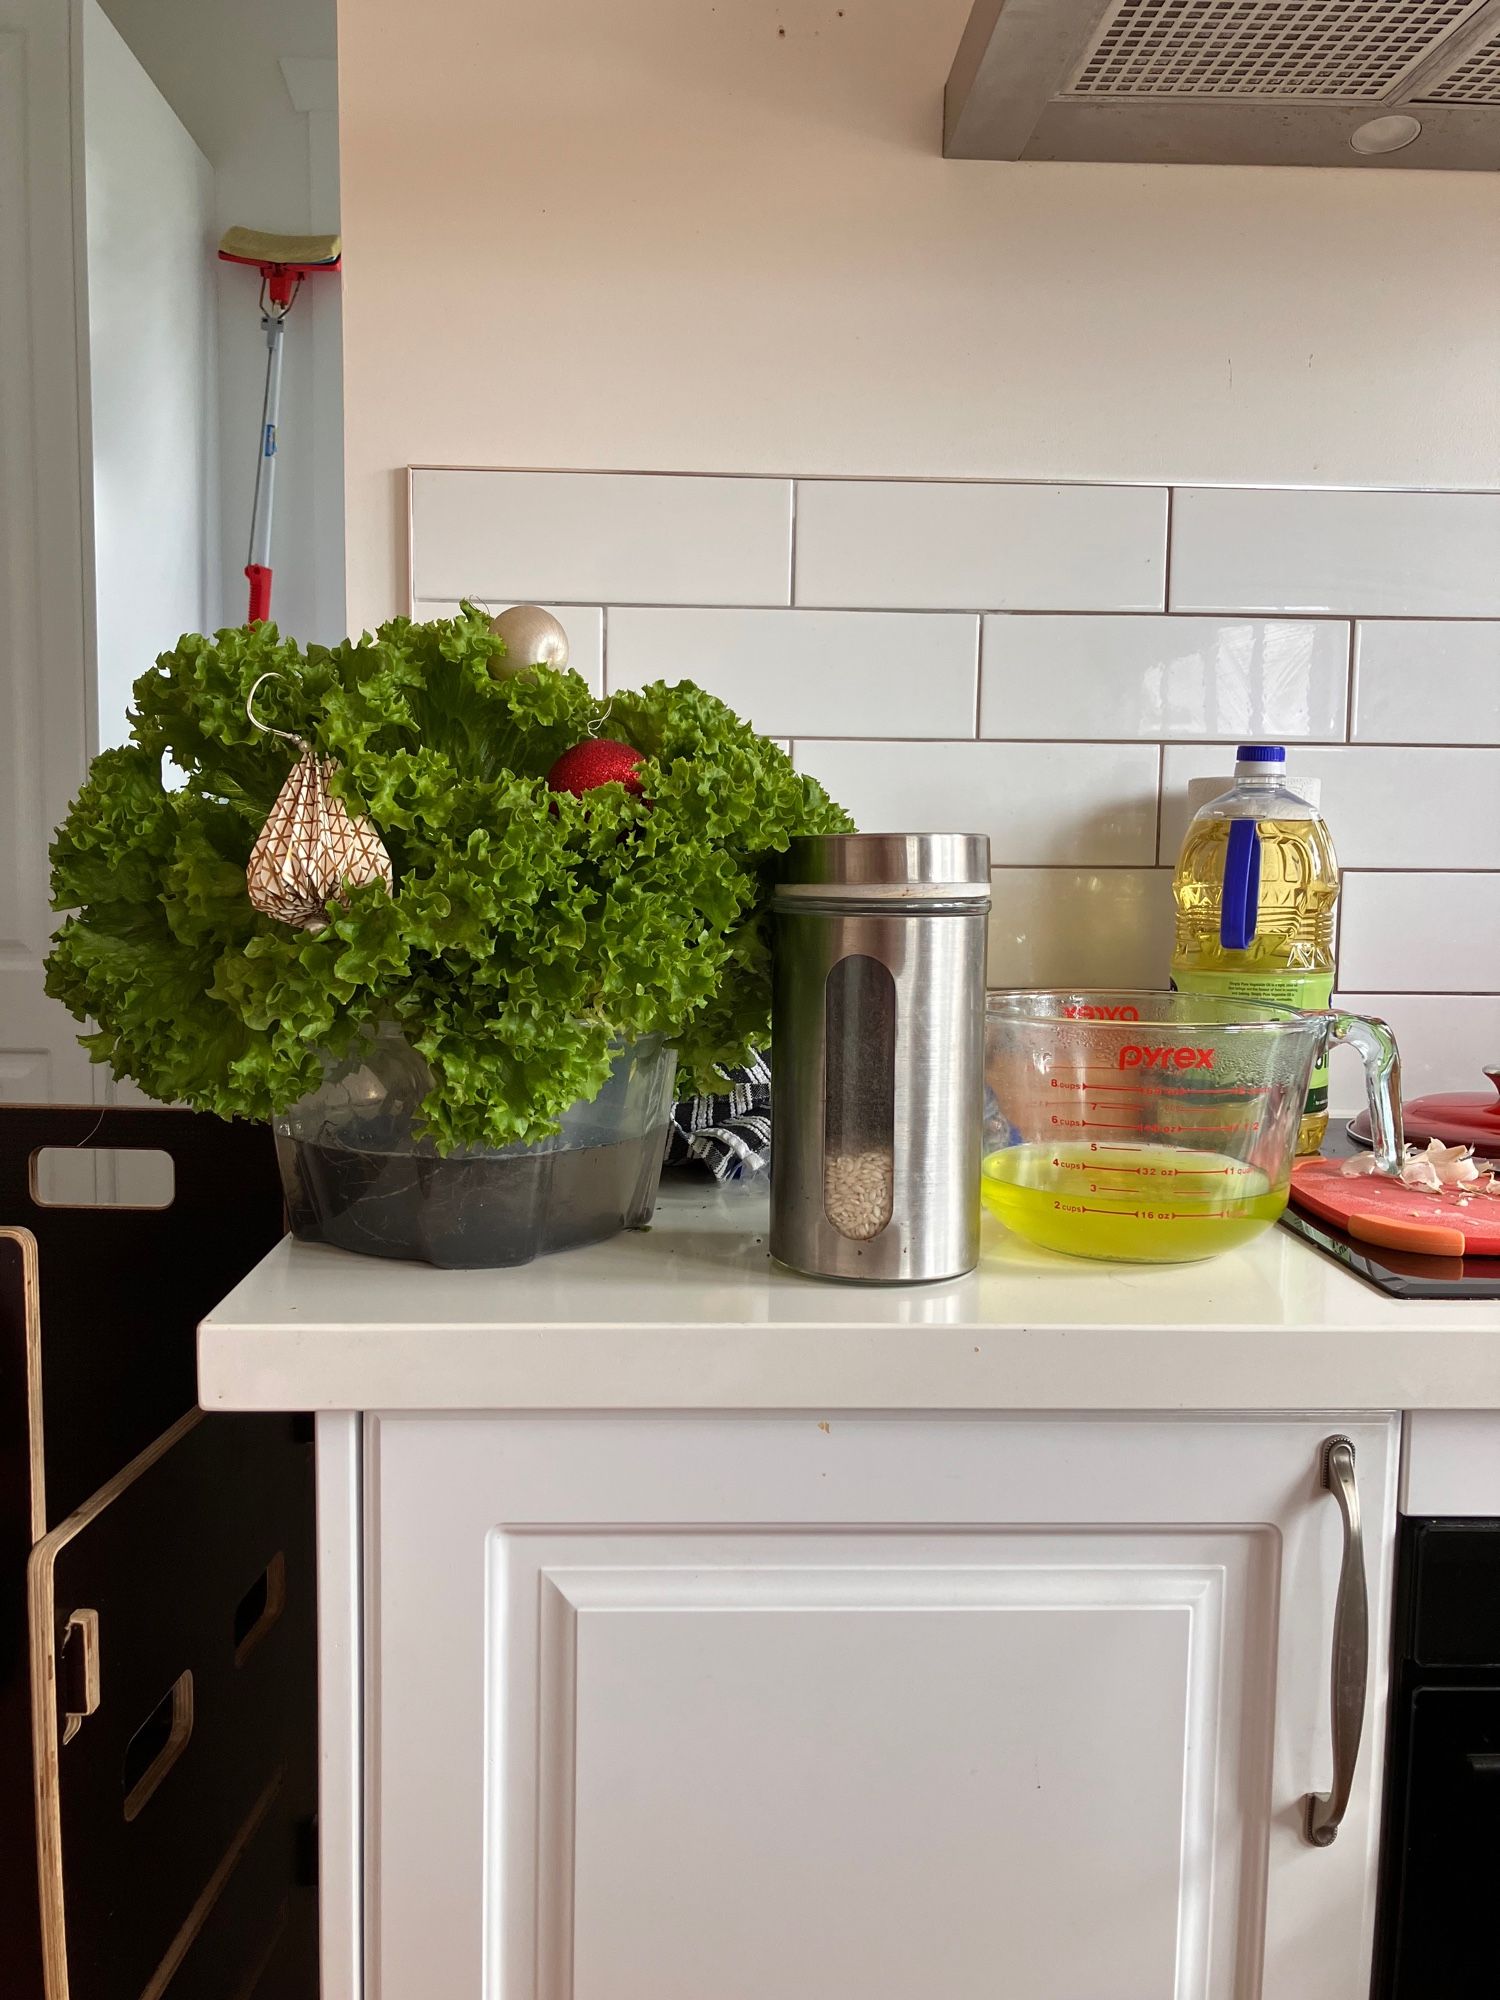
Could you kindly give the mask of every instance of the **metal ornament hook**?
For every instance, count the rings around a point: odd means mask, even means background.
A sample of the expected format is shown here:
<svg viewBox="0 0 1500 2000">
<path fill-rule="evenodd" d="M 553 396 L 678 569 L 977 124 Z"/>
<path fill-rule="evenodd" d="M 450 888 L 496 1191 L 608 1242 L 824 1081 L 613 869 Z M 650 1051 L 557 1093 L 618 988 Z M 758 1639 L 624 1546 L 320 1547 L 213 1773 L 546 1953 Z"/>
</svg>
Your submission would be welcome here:
<svg viewBox="0 0 1500 2000">
<path fill-rule="evenodd" d="M 254 713 L 253 705 L 256 694 L 265 681 L 273 679 L 283 680 L 287 677 L 274 670 L 268 670 L 260 675 L 253 684 L 246 698 L 245 709 L 247 719 L 255 729 L 264 733 L 269 733 L 292 743 L 305 753 L 309 746 L 304 738 L 292 732 L 264 723 Z"/>
<path fill-rule="evenodd" d="M 598 739 L 603 726 L 609 718 L 613 705 L 611 697 L 603 703 L 602 707 L 590 721 L 586 733 L 589 739 Z"/>
</svg>

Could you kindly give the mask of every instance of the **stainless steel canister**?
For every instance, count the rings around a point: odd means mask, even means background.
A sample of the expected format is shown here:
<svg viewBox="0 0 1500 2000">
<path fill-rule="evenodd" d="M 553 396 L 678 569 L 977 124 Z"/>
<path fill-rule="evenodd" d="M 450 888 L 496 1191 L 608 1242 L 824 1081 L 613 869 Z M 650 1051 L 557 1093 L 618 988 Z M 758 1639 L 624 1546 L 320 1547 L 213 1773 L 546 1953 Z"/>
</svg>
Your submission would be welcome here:
<svg viewBox="0 0 1500 2000">
<path fill-rule="evenodd" d="M 978 1257 L 986 916 L 990 903 L 989 840 L 981 835 L 893 833 L 803 837 L 793 841 L 775 896 L 771 1255 L 810 1275 L 881 1282 L 933 1281 L 969 1271 Z"/>
</svg>

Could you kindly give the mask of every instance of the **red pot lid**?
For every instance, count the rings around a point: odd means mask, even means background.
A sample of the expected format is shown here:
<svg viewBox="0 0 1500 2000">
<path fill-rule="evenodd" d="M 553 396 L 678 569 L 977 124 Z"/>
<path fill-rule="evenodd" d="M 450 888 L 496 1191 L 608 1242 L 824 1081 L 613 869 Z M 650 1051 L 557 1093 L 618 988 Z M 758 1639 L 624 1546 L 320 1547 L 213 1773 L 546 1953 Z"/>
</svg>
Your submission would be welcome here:
<svg viewBox="0 0 1500 2000">
<path fill-rule="evenodd" d="M 1484 1157 L 1500 1157 L 1500 1064 L 1483 1070 L 1493 1088 L 1488 1092 L 1437 1094 L 1412 1100 L 1404 1106 L 1405 1137 L 1419 1144 L 1434 1138 L 1448 1145 L 1471 1145 Z M 1369 1114 L 1361 1113 L 1350 1125 L 1351 1135 L 1366 1143 L 1370 1141 Z"/>
</svg>

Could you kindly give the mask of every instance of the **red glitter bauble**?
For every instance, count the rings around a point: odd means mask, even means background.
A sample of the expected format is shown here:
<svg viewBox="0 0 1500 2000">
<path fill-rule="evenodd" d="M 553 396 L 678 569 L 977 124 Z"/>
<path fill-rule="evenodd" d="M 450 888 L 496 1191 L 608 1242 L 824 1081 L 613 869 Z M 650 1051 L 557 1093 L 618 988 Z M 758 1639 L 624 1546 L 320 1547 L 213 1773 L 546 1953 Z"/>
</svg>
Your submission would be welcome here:
<svg viewBox="0 0 1500 2000">
<path fill-rule="evenodd" d="M 642 788 L 637 772 L 644 758 L 628 745 L 612 739 L 590 738 L 576 744 L 561 755 L 548 773 L 547 784 L 551 791 L 581 796 L 604 784 L 620 782 L 629 793 L 640 795 Z"/>
</svg>

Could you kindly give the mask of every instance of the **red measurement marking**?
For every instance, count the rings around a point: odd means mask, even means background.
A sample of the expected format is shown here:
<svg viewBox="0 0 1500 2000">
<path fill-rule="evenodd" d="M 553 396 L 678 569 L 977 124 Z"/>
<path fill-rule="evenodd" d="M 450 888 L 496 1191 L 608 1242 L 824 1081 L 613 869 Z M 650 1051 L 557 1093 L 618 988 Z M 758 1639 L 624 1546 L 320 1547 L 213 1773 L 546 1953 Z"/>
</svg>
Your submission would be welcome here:
<svg viewBox="0 0 1500 2000">
<path fill-rule="evenodd" d="M 1215 1175 L 1244 1174 L 1250 1170 L 1241 1166 L 1228 1166 L 1218 1169 L 1209 1169 L 1181 1167 L 1100 1167 L 1085 1161 L 1063 1161 L 1054 1159 L 1052 1165 L 1060 1169 L 1096 1174 L 1132 1174 L 1156 1177 L 1207 1177 Z"/>
<path fill-rule="evenodd" d="M 1138 1121 L 1123 1123 L 1089 1119 L 1069 1120 L 1054 1116 L 1051 1121 L 1053 1125 L 1064 1128 L 1108 1129 L 1132 1132 L 1143 1136 L 1152 1135 L 1171 1137 L 1185 1136 L 1195 1138 L 1207 1133 L 1242 1133 L 1253 1129 L 1249 1123 L 1222 1125 L 1200 1124 L 1168 1124 L 1146 1121 Z"/>
<path fill-rule="evenodd" d="M 1084 1097 L 1084 1109 L 1106 1111 L 1125 1110 L 1128 1116 L 1142 1117 L 1145 1110 L 1157 1108 L 1149 1095 L 1141 1101 L 1142 1109 L 1133 1111 L 1130 1103 L 1120 1104 L 1111 1103 L 1100 1105 L 1094 1102 L 1094 1093 L 1090 1092 Z M 1217 1130 L 1222 1129 L 1248 1129 L 1244 1124 L 1230 1128 L 1203 1125 L 1194 1117 L 1192 1107 L 1179 1105 L 1165 1108 L 1191 1121 L 1181 1129 Z M 1214 1111 L 1224 1107 L 1215 1105 L 1203 1105 L 1202 1111 Z"/>
<path fill-rule="evenodd" d="M 1052 1079 L 1049 1087 L 1079 1099 L 1089 1100 L 1103 1095 L 1120 1096 L 1128 1102 L 1150 1102 L 1168 1096 L 1197 1100 L 1206 1111 L 1224 1108 L 1218 1101 L 1227 1094 L 1221 1090 L 1197 1090 L 1186 1087 L 1138 1087 L 1066 1082 Z M 1107 1108 L 1125 1108 L 1120 1105 Z"/>
<path fill-rule="evenodd" d="M 1194 1137 L 1211 1132 L 1229 1133 L 1242 1132 L 1252 1129 L 1248 1124 L 1215 1125 L 1201 1124 L 1166 1124 L 1143 1121 L 1122 1123 L 1090 1119 L 1068 1120 L 1053 1116 L 1051 1123 L 1062 1128 L 1103 1129 L 1172 1137 L 1185 1135 Z"/>
<path fill-rule="evenodd" d="M 1245 1219 L 1247 1211 L 1236 1209 L 1188 1211 L 1146 1210 L 1127 1211 L 1122 1209 L 1107 1212 L 1132 1215 L 1137 1219 L 1148 1221 L 1220 1221 Z"/>
<path fill-rule="evenodd" d="M 1081 1082 L 1065 1079 L 1049 1079 L 1049 1088 L 1076 1091 L 1115 1091 L 1125 1094 L 1157 1096 L 1172 1095 L 1206 1099 L 1235 1094 L 1224 1086 L 1216 1084 L 1206 1087 L 1155 1085 L 1141 1092 L 1133 1086 L 1095 1083 L 1085 1075 L 1085 1080 Z"/>
<path fill-rule="evenodd" d="M 1176 1220 L 1213 1220 L 1222 1221 L 1243 1219 L 1225 1212 L 1210 1211 L 1199 1214 L 1177 1211 L 1146 1211 L 1096 1208 L 1085 1204 L 1059 1204 L 1057 1205 L 1064 1213 L 1096 1213 L 1116 1218 L 1142 1219 L 1155 1221 Z"/>
<path fill-rule="evenodd" d="M 1068 1089 L 1080 1094 L 1085 1093 L 1106 1092 L 1136 1097 L 1149 1094 L 1158 1094 L 1143 1092 L 1132 1086 L 1102 1085 L 1087 1081 L 1083 1083 L 1073 1083 L 1054 1079 L 1050 1086 L 1055 1089 Z"/>
</svg>

